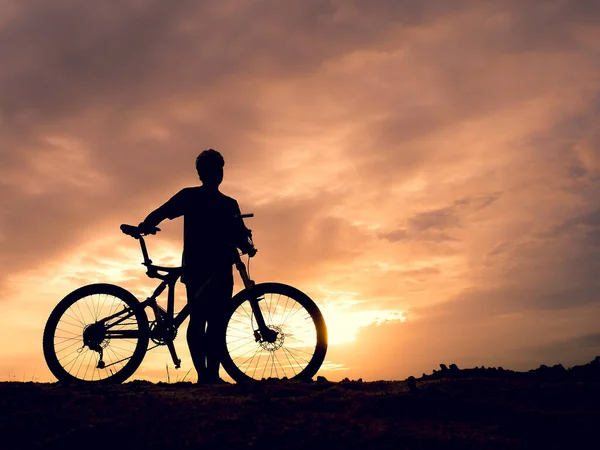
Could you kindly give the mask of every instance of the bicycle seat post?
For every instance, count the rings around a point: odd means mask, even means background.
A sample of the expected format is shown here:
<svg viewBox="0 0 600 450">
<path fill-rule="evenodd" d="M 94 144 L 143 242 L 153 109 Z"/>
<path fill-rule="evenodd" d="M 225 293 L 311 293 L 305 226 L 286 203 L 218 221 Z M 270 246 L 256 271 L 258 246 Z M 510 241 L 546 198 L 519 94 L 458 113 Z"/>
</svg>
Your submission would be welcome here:
<svg viewBox="0 0 600 450">
<path fill-rule="evenodd" d="M 144 260 L 143 264 L 147 266 L 147 267 L 152 264 L 152 260 L 149 257 L 146 245 L 143 236 L 140 235 L 139 239 L 142 253 L 143 255 Z"/>
</svg>

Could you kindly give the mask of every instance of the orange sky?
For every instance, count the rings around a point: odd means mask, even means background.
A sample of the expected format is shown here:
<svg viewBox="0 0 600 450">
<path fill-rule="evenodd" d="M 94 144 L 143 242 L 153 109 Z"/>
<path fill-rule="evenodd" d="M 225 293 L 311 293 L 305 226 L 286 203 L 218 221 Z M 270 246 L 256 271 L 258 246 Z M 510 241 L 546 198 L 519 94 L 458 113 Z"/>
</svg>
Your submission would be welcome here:
<svg viewBox="0 0 600 450">
<path fill-rule="evenodd" d="M 600 269 L 600 3 L 585 0 L 509 1 L 310 0 L 306 1 L 223 0 L 218 2 L 131 0 L 93 2 L 0 0 L 0 380 L 52 381 L 41 352 L 42 327 L 55 304 L 73 288 L 96 281 L 119 283 L 143 299 L 155 284 L 145 277 L 137 243 L 118 232 L 120 223 L 137 223 L 182 187 L 198 183 L 193 162 L 200 151 L 213 146 L 227 159 L 222 192 L 237 198 L 243 211 L 257 214 L 249 221 L 259 253 L 251 265 L 256 281 L 282 281 L 306 291 L 321 306 L 330 330 L 330 350 L 322 373 L 329 378 L 398 379 L 428 371 L 441 362 L 523 369 L 542 364 L 586 362 L 600 353 Z M 182 222 L 163 223 L 164 232 L 148 241 L 154 261 L 176 265 L 180 258 Z M 166 381 L 167 352 L 152 351 L 136 377 Z M 183 375 L 192 367 L 184 338 L 178 339 Z"/>
</svg>

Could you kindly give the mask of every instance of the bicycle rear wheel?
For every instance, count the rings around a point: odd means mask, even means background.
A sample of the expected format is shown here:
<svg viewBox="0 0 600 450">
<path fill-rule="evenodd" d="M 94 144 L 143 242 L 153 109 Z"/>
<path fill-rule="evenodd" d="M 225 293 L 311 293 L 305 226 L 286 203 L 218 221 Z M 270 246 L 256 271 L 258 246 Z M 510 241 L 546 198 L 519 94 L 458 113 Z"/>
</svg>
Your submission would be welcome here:
<svg viewBox="0 0 600 450">
<path fill-rule="evenodd" d="M 147 315 L 136 298 L 129 292 L 121 287 L 109 284 L 92 284 L 75 290 L 60 301 L 50 315 L 43 334 L 43 352 L 48 366 L 55 377 L 62 383 L 84 382 L 93 383 L 120 383 L 130 377 L 140 365 L 147 350 L 149 335 Z"/>
<path fill-rule="evenodd" d="M 317 372 L 324 360 L 327 348 L 327 330 L 322 314 L 314 302 L 305 294 L 294 287 L 278 283 L 262 283 L 238 293 L 233 299 L 232 310 L 226 325 L 224 354 L 221 361 L 224 369 L 236 382 L 242 382 L 270 378 L 306 380 L 311 379 Z M 268 328 L 278 334 L 273 343 L 257 339 L 258 326 L 249 301 L 253 297 L 259 299 L 259 305 L 265 322 Z"/>
</svg>

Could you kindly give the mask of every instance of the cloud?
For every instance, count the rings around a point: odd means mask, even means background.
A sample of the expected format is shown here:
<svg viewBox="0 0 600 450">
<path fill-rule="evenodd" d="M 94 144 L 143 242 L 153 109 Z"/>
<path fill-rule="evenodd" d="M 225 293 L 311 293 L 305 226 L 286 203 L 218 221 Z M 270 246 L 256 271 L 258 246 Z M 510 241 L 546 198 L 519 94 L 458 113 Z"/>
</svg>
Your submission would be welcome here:
<svg viewBox="0 0 600 450">
<path fill-rule="evenodd" d="M 413 336 L 442 345 L 447 354 L 482 355 L 475 343 L 486 331 L 469 322 L 500 321 L 505 315 L 542 315 L 564 333 L 575 322 L 563 323 L 557 318 L 568 313 L 595 315 L 599 195 L 598 114 L 600 110 L 598 5 L 589 1 L 546 1 L 543 5 L 518 2 L 316 1 L 294 2 L 229 0 L 216 3 L 185 1 L 40 2 L 31 0 L 2 5 L 0 24 L 0 265 L 0 291 L 17 292 L 16 278 L 40 276 L 50 266 L 62 271 L 79 252 L 89 252 L 85 270 L 71 280 L 74 284 L 103 271 L 101 261 L 125 257 L 113 251 L 116 245 L 138 252 L 117 230 L 119 223 L 136 223 L 182 187 L 197 183 L 193 162 L 200 150 L 211 146 L 223 152 L 227 161 L 223 191 L 238 199 L 244 211 L 257 213 L 251 223 L 260 253 L 252 270 L 258 279 L 288 281 L 333 304 L 352 299 L 353 310 L 410 311 L 424 328 Z M 181 224 L 166 222 L 159 239 L 170 249 L 160 255 L 176 262 L 181 241 Z M 470 330 L 460 342 L 430 337 L 436 326 L 456 333 L 459 328 L 434 321 L 439 315 Z M 414 330 L 409 322 L 384 326 L 390 347 L 404 330 Z M 369 342 L 379 332 L 363 329 L 362 341 Z M 7 308 L 19 308 L 8 294 L 2 296 Z M 549 343 L 554 332 L 547 327 L 539 335 Z M 42 301 L 52 305 L 57 295 L 43 294 Z M 378 357 L 387 374 L 397 374 Z M 442 357 L 432 344 L 426 350 Z M 352 354 L 337 361 L 350 364 Z M 510 330 L 509 321 L 497 329 Z"/>
<path fill-rule="evenodd" d="M 396 242 L 408 239 L 419 241 L 438 243 L 457 241 L 458 239 L 448 234 L 446 231 L 455 231 L 464 227 L 467 220 L 472 220 L 473 214 L 498 200 L 499 194 L 494 194 L 477 198 L 467 198 L 455 201 L 449 206 L 426 211 L 422 211 L 407 219 L 405 228 L 399 228 L 390 232 L 382 233 L 378 236 L 391 242 Z"/>
<path fill-rule="evenodd" d="M 536 350 L 553 357 L 558 353 L 567 353 L 579 355 L 582 353 L 589 355 L 593 352 L 597 353 L 600 352 L 600 333 L 590 333 L 581 335 L 565 340 L 545 345 L 537 349 Z"/>
</svg>

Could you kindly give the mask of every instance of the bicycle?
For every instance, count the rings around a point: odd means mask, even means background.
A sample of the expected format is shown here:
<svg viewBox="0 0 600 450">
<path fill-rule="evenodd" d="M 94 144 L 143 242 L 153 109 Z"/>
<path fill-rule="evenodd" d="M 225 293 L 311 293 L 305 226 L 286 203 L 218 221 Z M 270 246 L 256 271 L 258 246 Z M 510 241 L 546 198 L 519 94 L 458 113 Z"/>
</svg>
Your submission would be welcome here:
<svg viewBox="0 0 600 450">
<path fill-rule="evenodd" d="M 162 280 L 151 296 L 140 302 L 132 293 L 117 285 L 104 283 L 92 284 L 76 289 L 61 300 L 52 311 L 46 324 L 43 336 L 43 351 L 48 367 L 56 378 L 63 383 L 85 382 L 90 383 L 121 383 L 131 377 L 140 365 L 147 351 L 160 346 L 167 346 L 175 367 L 179 368 L 181 362 L 177 355 L 174 344 L 178 329 L 189 315 L 189 305 L 185 305 L 179 313 L 174 312 L 175 286 L 184 271 L 181 267 L 166 267 L 154 265 L 149 257 L 144 236 L 158 232 L 158 228 L 143 232 L 136 226 L 123 224 L 120 228 L 123 233 L 139 240 L 147 277 Z M 222 352 L 221 365 L 234 381 L 243 382 L 268 378 L 309 380 L 316 374 L 324 360 L 327 349 L 327 331 L 324 319 L 318 307 L 306 294 L 289 285 L 271 282 L 257 284 L 251 278 L 236 248 L 233 261 L 245 287 L 232 298 L 220 351 Z M 168 288 L 166 309 L 158 304 L 157 298 Z M 153 312 L 154 319 L 149 321 L 146 308 Z M 253 217 L 253 213 L 235 216 L 240 218 Z M 150 341 L 155 345 L 148 348 Z"/>
</svg>

